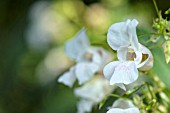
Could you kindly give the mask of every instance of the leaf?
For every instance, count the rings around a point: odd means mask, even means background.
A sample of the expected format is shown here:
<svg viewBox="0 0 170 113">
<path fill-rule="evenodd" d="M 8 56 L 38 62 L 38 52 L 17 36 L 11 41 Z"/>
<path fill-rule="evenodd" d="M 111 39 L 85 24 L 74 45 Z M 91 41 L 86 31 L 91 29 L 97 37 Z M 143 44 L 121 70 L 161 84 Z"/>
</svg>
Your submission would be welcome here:
<svg viewBox="0 0 170 113">
<path fill-rule="evenodd" d="M 108 98 L 104 98 L 102 101 L 101 103 L 100 101 L 99 108 L 100 109 L 101 109 L 105 103 L 107 99 Z"/>
<path fill-rule="evenodd" d="M 163 49 L 161 48 L 154 48 L 156 49 L 152 49 L 152 53 L 154 57 L 154 65 L 153 69 L 161 80 L 163 81 L 169 90 L 170 90 L 170 81 L 169 83 L 170 77 L 170 62 L 168 65 L 166 62 L 164 59 L 165 59 L 164 56 Z"/>
</svg>

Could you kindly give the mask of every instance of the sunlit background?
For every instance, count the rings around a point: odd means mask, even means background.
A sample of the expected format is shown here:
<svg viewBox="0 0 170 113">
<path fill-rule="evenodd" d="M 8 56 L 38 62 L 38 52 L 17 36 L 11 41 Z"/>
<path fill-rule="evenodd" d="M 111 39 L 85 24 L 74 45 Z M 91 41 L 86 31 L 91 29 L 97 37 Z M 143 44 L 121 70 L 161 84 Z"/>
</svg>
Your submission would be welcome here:
<svg viewBox="0 0 170 113">
<path fill-rule="evenodd" d="M 70 68 L 73 63 L 64 52 L 64 47 L 65 41 L 74 36 L 82 27 L 86 27 L 88 35 L 92 44 L 106 40 L 107 31 L 111 24 L 128 19 L 136 18 L 139 22 L 139 27 L 146 30 L 152 30 L 152 22 L 156 15 L 152 0 L 41 0 L 1 0 L 0 3 L 0 113 L 72 113 L 76 113 L 76 99 L 73 94 L 73 90 L 61 84 L 57 83 L 57 77 Z M 163 11 L 167 10 L 170 6 L 170 0 L 157 0 L 158 7 Z M 170 79 L 165 78 L 163 82 L 167 83 Z M 97 113 L 102 113 L 106 111 L 102 110 Z"/>
</svg>

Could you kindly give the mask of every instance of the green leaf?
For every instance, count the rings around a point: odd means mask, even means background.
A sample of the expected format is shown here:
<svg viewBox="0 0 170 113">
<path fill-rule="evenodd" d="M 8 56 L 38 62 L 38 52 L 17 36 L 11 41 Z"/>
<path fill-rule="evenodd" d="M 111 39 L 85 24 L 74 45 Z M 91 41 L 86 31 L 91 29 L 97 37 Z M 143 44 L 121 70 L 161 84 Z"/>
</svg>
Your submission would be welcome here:
<svg viewBox="0 0 170 113">
<path fill-rule="evenodd" d="M 105 103 L 107 99 L 108 98 L 104 98 L 102 101 L 101 103 L 100 101 L 99 108 L 100 109 L 101 109 Z"/>
<path fill-rule="evenodd" d="M 163 81 L 169 90 L 170 90 L 170 80 L 169 82 L 170 78 L 170 63 L 168 64 L 166 63 L 164 53 L 162 48 L 154 48 L 156 49 L 152 49 L 152 53 L 154 57 L 154 65 L 153 69 L 161 80 Z"/>
</svg>

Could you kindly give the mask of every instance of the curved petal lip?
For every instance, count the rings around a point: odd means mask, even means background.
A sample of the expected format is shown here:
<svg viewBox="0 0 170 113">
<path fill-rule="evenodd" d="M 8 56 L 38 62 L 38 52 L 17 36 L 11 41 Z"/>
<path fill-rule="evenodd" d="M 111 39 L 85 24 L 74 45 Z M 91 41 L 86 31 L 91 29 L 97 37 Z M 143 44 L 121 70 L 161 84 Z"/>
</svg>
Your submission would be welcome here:
<svg viewBox="0 0 170 113">
<path fill-rule="evenodd" d="M 135 81 L 136 79 L 137 81 L 138 75 L 138 71 L 136 67 L 136 64 L 134 62 L 130 61 L 125 61 L 127 62 L 122 62 L 117 65 L 113 74 L 110 80 L 110 85 L 112 85 L 118 83 L 129 84 Z"/>
<path fill-rule="evenodd" d="M 143 55 L 146 54 L 148 55 L 147 59 L 142 62 L 139 64 L 138 64 L 137 68 L 138 66 L 139 70 L 146 71 L 152 68 L 153 66 L 153 56 L 150 50 L 146 47 L 139 43 L 139 45 L 140 49 L 139 47 L 140 51 Z"/>
</svg>

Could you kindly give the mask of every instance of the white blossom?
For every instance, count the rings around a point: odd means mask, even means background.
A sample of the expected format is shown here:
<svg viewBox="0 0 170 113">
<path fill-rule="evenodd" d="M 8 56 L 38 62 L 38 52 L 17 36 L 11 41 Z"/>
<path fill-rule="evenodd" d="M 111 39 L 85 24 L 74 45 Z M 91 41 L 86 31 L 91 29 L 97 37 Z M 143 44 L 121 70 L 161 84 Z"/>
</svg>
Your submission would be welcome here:
<svg viewBox="0 0 170 113">
<path fill-rule="evenodd" d="M 96 72 L 98 72 L 102 70 L 104 66 L 108 61 L 109 58 L 110 60 L 110 55 L 107 51 L 102 48 L 99 48 L 91 47 L 87 37 L 84 27 L 75 37 L 67 42 L 65 46 L 65 50 L 67 54 L 70 58 L 76 62 L 76 65 L 71 68 L 70 71 L 67 72 L 62 75 L 58 80 L 60 82 L 61 82 L 70 87 L 72 87 L 76 79 L 78 79 L 78 82 L 80 85 L 86 82 L 92 78 Z"/>
<path fill-rule="evenodd" d="M 77 105 L 78 113 L 82 113 L 91 112 L 92 109 L 94 105 L 96 105 L 103 100 L 103 99 L 107 94 L 111 93 L 114 89 L 114 87 L 110 86 L 109 87 L 109 82 L 101 76 L 96 76 L 88 82 L 86 83 L 81 87 L 75 89 L 75 95 L 80 98 L 80 100 Z"/>
<path fill-rule="evenodd" d="M 119 98 L 121 99 L 116 100 L 113 104 L 109 109 L 107 112 L 108 113 L 140 113 L 139 109 L 136 107 L 134 105 L 130 100 L 126 100 Z"/>
<path fill-rule="evenodd" d="M 114 61 L 110 63 L 105 66 L 103 72 L 107 80 L 108 79 L 110 81 L 110 85 L 114 85 L 114 84 L 125 90 L 126 90 L 124 84 L 129 84 L 135 81 L 138 77 L 138 69 L 144 71 L 149 70 L 153 65 L 153 57 L 149 49 L 148 49 L 144 46 L 138 42 L 138 40 L 136 32 L 136 26 L 138 25 L 138 21 L 134 19 L 132 21 L 130 20 L 125 21 L 127 22 L 122 22 L 114 24 L 109 28 L 107 36 L 107 41 L 109 45 L 112 49 L 117 51 L 117 53 L 118 61 Z"/>
</svg>

